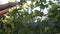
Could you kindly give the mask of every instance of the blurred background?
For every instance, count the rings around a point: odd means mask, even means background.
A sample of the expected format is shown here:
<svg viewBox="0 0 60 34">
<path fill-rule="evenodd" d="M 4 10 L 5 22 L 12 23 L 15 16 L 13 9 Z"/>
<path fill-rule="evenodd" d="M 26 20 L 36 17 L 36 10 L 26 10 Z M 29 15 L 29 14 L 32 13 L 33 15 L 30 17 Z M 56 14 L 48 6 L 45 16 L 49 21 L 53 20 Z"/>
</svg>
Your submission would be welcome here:
<svg viewBox="0 0 60 34">
<path fill-rule="evenodd" d="M 10 11 L 5 14 L 1 16 L 0 17 L 0 34 L 60 34 L 60 0 L 0 0 L 4 2 L 1 3 L 3 4 L 11 2 L 21 2 L 22 4 L 21 5 L 17 5 L 9 9 L 9 10 Z"/>
</svg>

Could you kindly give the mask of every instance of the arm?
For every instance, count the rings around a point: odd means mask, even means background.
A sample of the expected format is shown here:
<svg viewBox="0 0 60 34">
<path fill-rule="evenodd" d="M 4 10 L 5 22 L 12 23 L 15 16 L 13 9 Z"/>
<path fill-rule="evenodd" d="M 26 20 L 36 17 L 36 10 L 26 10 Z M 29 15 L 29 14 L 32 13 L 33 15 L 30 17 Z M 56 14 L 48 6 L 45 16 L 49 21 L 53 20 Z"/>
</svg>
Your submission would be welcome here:
<svg viewBox="0 0 60 34">
<path fill-rule="evenodd" d="M 8 13 L 6 12 L 10 9 L 7 8 L 10 8 L 16 5 L 22 4 L 19 2 L 11 2 L 3 5 L 0 5 L 0 16 L 6 13 Z"/>
<path fill-rule="evenodd" d="M 12 2 L 2 5 L 0 5 L 0 11 L 4 10 L 5 9 L 10 8 L 17 5 L 22 4 L 19 2 Z"/>
</svg>

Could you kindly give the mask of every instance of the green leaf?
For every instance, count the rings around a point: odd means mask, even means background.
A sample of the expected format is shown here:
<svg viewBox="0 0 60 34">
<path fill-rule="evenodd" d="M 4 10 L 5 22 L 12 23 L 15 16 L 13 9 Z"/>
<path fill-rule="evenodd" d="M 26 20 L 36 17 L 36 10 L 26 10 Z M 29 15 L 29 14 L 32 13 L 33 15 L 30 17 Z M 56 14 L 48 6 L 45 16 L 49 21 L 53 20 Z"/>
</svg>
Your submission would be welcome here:
<svg viewBox="0 0 60 34">
<path fill-rule="evenodd" d="M 48 8 L 48 5 L 45 5 L 46 8 Z"/>
<path fill-rule="evenodd" d="M 55 4 L 51 1 L 49 1 L 49 5 Z"/>
<path fill-rule="evenodd" d="M 43 9 L 45 8 L 45 5 L 44 4 L 40 4 L 40 8 Z"/>
<path fill-rule="evenodd" d="M 39 0 L 42 2 L 46 3 L 46 0 Z"/>
<path fill-rule="evenodd" d="M 37 6 L 40 6 L 39 2 L 37 0 L 35 4 L 37 8 Z"/>
<path fill-rule="evenodd" d="M 31 0 L 31 2 L 37 1 L 35 0 Z"/>
<path fill-rule="evenodd" d="M 32 5 L 31 3 L 31 9 L 35 8 L 34 7 L 33 3 Z"/>
<path fill-rule="evenodd" d="M 43 12 L 41 12 L 37 10 L 34 11 L 36 12 L 34 12 L 36 16 L 43 16 Z"/>
</svg>

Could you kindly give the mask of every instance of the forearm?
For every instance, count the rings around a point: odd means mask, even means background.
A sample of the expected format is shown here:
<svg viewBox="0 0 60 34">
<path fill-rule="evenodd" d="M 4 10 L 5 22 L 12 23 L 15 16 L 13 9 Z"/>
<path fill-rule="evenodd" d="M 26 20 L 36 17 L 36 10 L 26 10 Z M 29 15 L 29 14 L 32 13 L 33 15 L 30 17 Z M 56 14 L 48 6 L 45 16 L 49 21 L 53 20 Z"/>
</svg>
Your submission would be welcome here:
<svg viewBox="0 0 60 34">
<path fill-rule="evenodd" d="M 6 9 L 1 11 L 0 12 L 0 16 L 6 13 L 8 13 L 6 12 L 10 9 Z"/>
<path fill-rule="evenodd" d="M 0 11 L 1 11 L 9 7 L 8 3 L 6 4 L 0 5 Z"/>
</svg>

